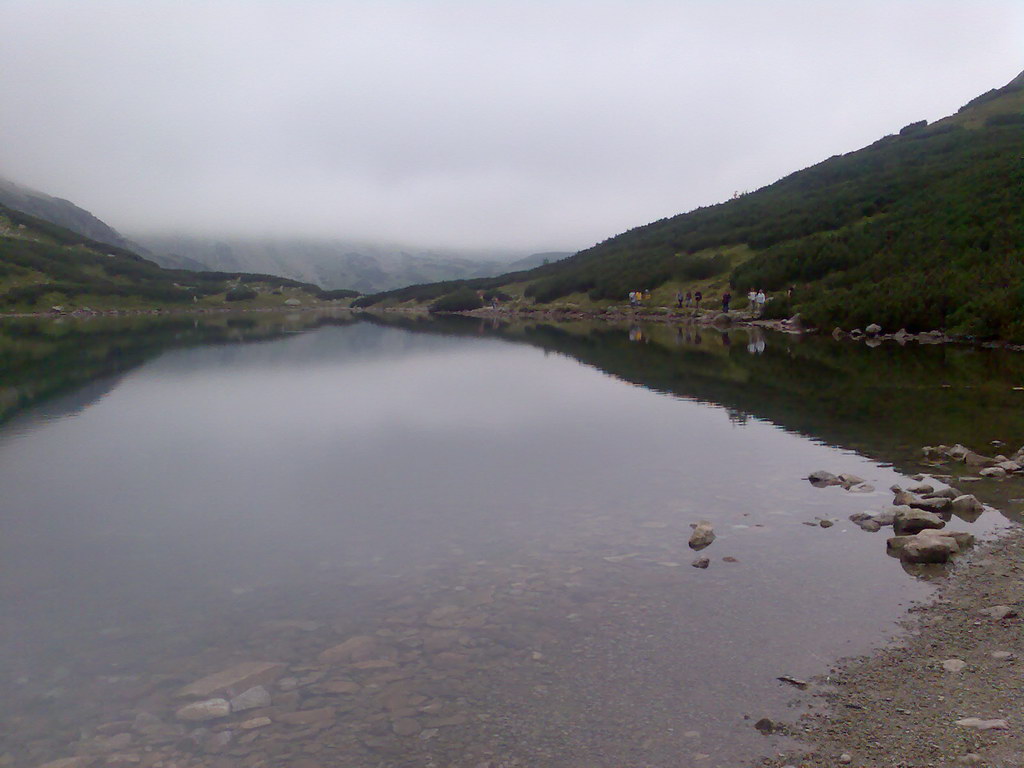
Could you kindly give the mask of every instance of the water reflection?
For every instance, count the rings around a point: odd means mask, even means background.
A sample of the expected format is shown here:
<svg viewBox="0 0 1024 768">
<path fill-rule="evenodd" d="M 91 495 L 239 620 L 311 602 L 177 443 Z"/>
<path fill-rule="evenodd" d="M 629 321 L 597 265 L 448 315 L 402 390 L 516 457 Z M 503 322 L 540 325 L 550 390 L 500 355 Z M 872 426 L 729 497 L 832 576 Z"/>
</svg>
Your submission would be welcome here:
<svg viewBox="0 0 1024 768">
<path fill-rule="evenodd" d="M 879 550 L 885 534 L 868 534 L 846 522 L 848 515 L 888 504 L 889 493 L 811 487 L 802 477 L 818 467 L 857 474 L 882 490 L 916 467 L 914 441 L 936 426 L 893 416 L 906 381 L 948 403 L 946 389 L 928 385 L 933 357 L 892 359 L 887 394 L 857 351 L 781 338 L 752 356 L 742 335 L 729 344 L 699 343 L 696 328 L 643 327 L 641 344 L 626 327 L 511 325 L 489 321 L 431 323 L 393 317 L 362 323 L 304 316 L 239 323 L 216 318 L 151 329 L 18 330 L 3 340 L 17 367 L 4 373 L 25 408 L 0 432 L 2 665 L 0 743 L 15 768 L 78 754 L 123 762 L 260 766 L 310 761 L 351 765 L 732 765 L 772 745 L 750 723 L 788 713 L 791 694 L 776 676 L 810 677 L 837 655 L 863 650 L 886 633 L 905 602 L 925 591 Z M 175 718 L 181 686 L 241 661 L 281 662 L 270 705 L 198 725 Z M 980 424 L 1002 413 L 1001 377 L 973 379 L 990 394 L 942 417 L 944 429 L 1011 434 L 1014 422 Z M 690 568 L 689 526 L 704 518 L 716 528 L 708 570 Z M 953 357 L 942 365 L 943 379 L 963 383 L 990 364 Z M 55 396 L 97 372 L 108 374 L 86 388 Z M 868 439 L 872 459 L 841 448 Z M 270 724 L 242 728 L 261 716 Z"/>
</svg>

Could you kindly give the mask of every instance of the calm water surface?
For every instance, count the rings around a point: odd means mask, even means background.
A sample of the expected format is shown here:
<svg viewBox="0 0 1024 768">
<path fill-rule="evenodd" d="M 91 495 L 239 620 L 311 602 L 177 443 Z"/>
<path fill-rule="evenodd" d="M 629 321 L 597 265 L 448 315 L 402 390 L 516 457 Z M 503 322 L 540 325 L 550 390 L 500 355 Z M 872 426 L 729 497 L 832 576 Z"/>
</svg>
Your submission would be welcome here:
<svg viewBox="0 0 1024 768">
<path fill-rule="evenodd" d="M 109 765 L 177 766 L 380 765 L 733 766 L 779 745 L 752 728 L 759 717 L 795 717 L 797 692 L 775 678 L 823 674 L 836 658 L 865 651 L 891 634 L 902 609 L 929 589 L 884 554 L 885 533 L 868 534 L 846 521 L 849 514 L 888 505 L 892 483 L 904 482 L 926 434 L 908 399 L 905 423 L 884 413 L 877 365 L 888 354 L 896 380 L 908 372 L 933 411 L 943 397 L 948 441 L 1021 437 L 1000 415 L 1013 407 L 1014 363 L 971 360 L 954 368 L 962 378 L 981 365 L 974 396 L 949 391 L 950 360 L 934 366 L 934 350 L 877 351 L 873 372 L 855 381 L 823 350 L 812 354 L 836 399 L 791 394 L 810 386 L 808 349 L 794 340 L 706 337 L 695 345 L 692 331 L 481 326 L 339 322 L 301 332 L 295 319 L 257 343 L 245 324 L 207 340 L 185 325 L 145 347 L 114 334 L 99 353 L 74 334 L 7 333 L 10 349 L 40 346 L 66 366 L 19 363 L 28 373 L 5 390 L 11 416 L 0 432 L 0 613 L 4 618 L 0 649 L 0 760 L 17 768 L 78 754 Z M 202 725 L 175 720 L 177 688 L 241 660 L 287 663 L 285 679 L 269 686 L 273 705 Z M 860 475 L 878 490 L 863 494 L 811 487 L 803 478 L 815 468 Z M 690 525 L 704 519 L 717 531 L 706 570 L 691 568 Z M 373 638 L 356 658 L 326 664 L 318 654 L 354 635 Z M 993 511 L 969 527 L 981 533 L 1008 523 Z M 239 723 L 263 714 L 274 723 L 247 731 Z M 89 383 L 85 358 L 107 361 Z M 315 712 L 310 722 L 285 723 L 294 711 Z"/>
</svg>

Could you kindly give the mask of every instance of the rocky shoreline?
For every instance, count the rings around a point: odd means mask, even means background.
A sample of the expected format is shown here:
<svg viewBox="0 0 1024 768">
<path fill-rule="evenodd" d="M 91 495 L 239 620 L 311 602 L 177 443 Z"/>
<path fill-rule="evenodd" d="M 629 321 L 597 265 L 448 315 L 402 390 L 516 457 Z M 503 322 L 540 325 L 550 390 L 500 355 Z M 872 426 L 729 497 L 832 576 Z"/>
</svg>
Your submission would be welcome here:
<svg viewBox="0 0 1024 768">
<path fill-rule="evenodd" d="M 636 308 L 614 306 L 599 310 L 588 310 L 569 308 L 528 308 L 507 306 L 444 314 L 453 314 L 480 318 L 560 322 L 590 320 L 614 322 L 681 324 L 694 323 L 722 330 L 739 327 L 756 327 L 790 334 L 818 334 L 820 329 L 805 326 L 801 321 L 799 314 L 787 319 L 764 319 L 753 317 L 745 310 L 733 310 L 727 313 L 710 310 L 675 310 L 667 307 L 657 308 Z M 928 345 L 941 344 L 960 344 L 975 345 L 985 348 L 1024 351 L 1024 345 L 1002 340 L 980 340 L 949 335 L 940 329 L 915 333 L 900 329 L 891 333 L 884 332 L 880 326 L 871 323 L 865 330 L 855 329 L 848 331 L 837 328 L 830 333 L 835 340 L 862 343 L 870 347 L 876 347 L 886 342 L 892 342 L 902 346 L 911 342 Z M 383 311 L 421 313 L 426 309 L 389 308 Z"/>
<path fill-rule="evenodd" d="M 770 731 L 790 736 L 808 745 L 806 752 L 792 751 L 759 762 L 760 768 L 806 768 L 836 765 L 913 767 L 922 766 L 1024 766 L 1024 716 L 1021 680 L 1024 664 L 1024 530 L 1016 528 L 979 548 L 971 557 L 960 562 L 950 578 L 941 584 L 933 600 L 912 609 L 897 640 L 870 655 L 840 662 L 827 676 L 815 680 L 807 691 L 813 710 L 792 724 L 770 723 Z"/>
</svg>

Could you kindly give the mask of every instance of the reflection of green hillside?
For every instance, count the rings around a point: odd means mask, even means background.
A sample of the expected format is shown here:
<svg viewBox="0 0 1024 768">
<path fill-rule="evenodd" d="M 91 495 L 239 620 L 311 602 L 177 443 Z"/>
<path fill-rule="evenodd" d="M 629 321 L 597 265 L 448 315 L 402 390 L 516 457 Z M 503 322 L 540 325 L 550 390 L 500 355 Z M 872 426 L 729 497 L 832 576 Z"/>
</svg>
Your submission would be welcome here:
<svg viewBox="0 0 1024 768">
<path fill-rule="evenodd" d="M 127 371 L 171 348 L 210 344 L 251 342 L 277 338 L 287 333 L 328 324 L 348 324 L 352 319 L 312 314 L 251 313 L 244 316 L 220 314 L 162 317 L 64 319 L 56 320 L 45 318 L 6 319 L 0 325 L 0 422 L 5 421 L 23 408 L 60 393 L 67 392 L 96 379 Z"/>
<path fill-rule="evenodd" d="M 738 418 L 752 417 L 768 420 L 786 429 L 896 465 L 903 469 L 917 468 L 921 445 L 960 442 L 983 449 L 993 439 L 1006 440 L 1014 451 L 1024 439 L 1024 392 L 1012 388 L 1024 384 L 1024 357 L 1010 353 L 949 345 L 899 347 L 891 342 L 873 349 L 863 345 L 838 343 L 829 339 L 769 335 L 763 355 L 749 354 L 747 331 L 732 332 L 727 347 L 720 332 L 701 329 L 665 326 L 643 327 L 641 341 L 630 341 L 629 329 L 598 325 L 491 324 L 460 317 L 431 322 L 389 319 L 377 321 L 432 332 L 478 335 L 482 333 L 525 342 L 572 357 L 632 383 L 674 395 L 724 406 Z"/>
</svg>

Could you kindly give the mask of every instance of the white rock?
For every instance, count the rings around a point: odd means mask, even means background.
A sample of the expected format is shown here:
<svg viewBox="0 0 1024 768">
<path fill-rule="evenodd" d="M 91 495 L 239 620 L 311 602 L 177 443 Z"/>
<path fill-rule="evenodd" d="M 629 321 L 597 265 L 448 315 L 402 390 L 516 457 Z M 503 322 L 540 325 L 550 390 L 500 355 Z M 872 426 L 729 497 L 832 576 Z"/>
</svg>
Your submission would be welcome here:
<svg viewBox="0 0 1024 768">
<path fill-rule="evenodd" d="M 947 672 L 956 673 L 960 673 L 966 666 L 966 662 L 957 658 L 951 658 L 942 662 L 942 666 Z"/>
</svg>

